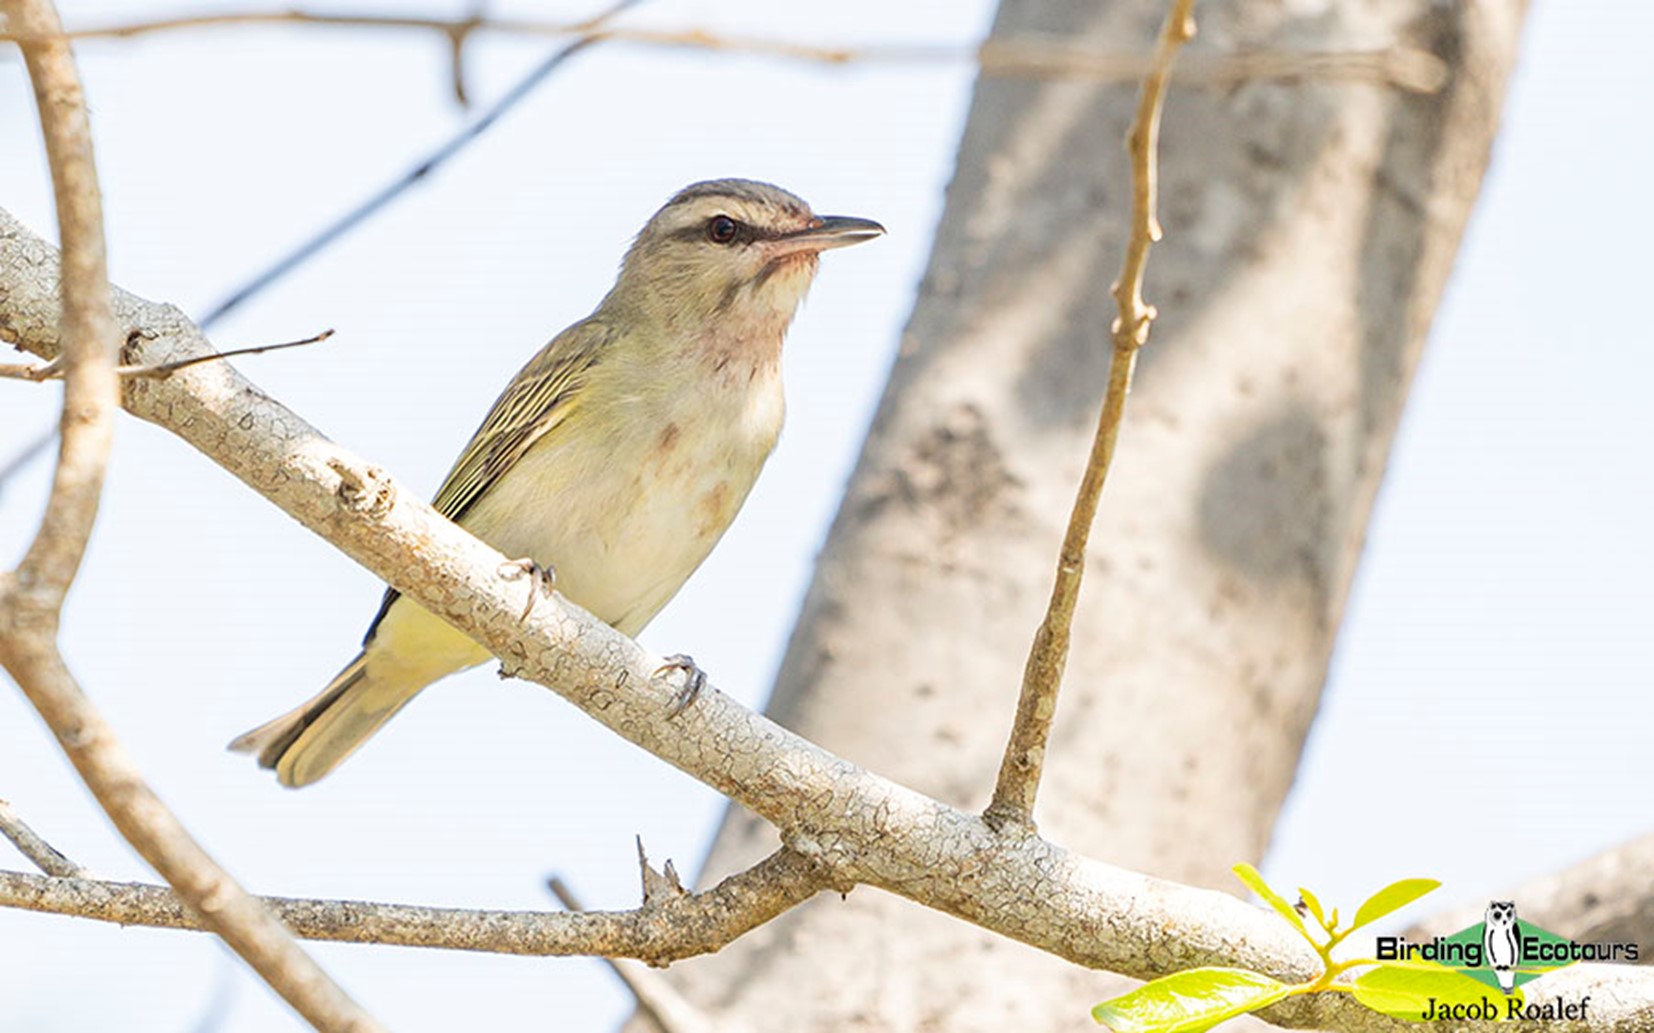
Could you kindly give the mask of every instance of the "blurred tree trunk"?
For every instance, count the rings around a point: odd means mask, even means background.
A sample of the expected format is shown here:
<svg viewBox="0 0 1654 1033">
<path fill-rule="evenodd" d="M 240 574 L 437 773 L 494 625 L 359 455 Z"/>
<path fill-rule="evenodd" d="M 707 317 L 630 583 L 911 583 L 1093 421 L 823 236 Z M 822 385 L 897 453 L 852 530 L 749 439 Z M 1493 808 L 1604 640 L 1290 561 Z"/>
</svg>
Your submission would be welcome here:
<svg viewBox="0 0 1654 1033">
<path fill-rule="evenodd" d="M 1150 259 L 1147 298 L 1160 307 L 1097 526 L 1038 816 L 1042 833 L 1083 853 L 1186 882 L 1232 889 L 1228 866 L 1263 854 L 1314 714 L 1363 535 L 1413 371 L 1486 165 L 1524 8 L 1521 0 L 1461 4 L 1381 0 L 1361 5 L 1199 4 L 1199 48 L 1371 49 L 1402 41 L 1445 57 L 1453 74 L 1444 92 L 1420 97 L 1375 84 L 1255 83 L 1220 92 L 1172 88 L 1163 125 L 1161 215 L 1167 238 Z M 1136 86 L 989 78 L 979 81 L 933 255 L 877 417 L 822 556 L 769 706 L 776 719 L 849 758 L 964 808 L 986 805 L 1102 394 L 1130 186 L 1122 145 Z M 871 889 L 843 899 L 827 894 L 711 958 L 675 967 L 673 981 L 714 1017 L 756 1031 L 1083 1029 L 1108 980 Z M 1004 0 L 993 34 L 1053 33 L 1103 48 L 1148 47 L 1168 5 L 1162 0 Z M 712 851 L 703 882 L 753 862 L 776 843 L 770 827 L 732 810 Z"/>
</svg>

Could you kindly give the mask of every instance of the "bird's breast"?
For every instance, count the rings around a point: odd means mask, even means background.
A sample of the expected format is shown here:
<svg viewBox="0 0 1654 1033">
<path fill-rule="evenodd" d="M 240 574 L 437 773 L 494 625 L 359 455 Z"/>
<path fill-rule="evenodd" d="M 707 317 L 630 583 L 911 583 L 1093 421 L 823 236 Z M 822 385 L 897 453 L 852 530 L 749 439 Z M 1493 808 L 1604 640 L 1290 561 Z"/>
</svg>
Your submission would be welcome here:
<svg viewBox="0 0 1654 1033">
<path fill-rule="evenodd" d="M 635 635 L 667 603 L 708 554 L 738 513 L 779 436 L 785 408 L 778 369 L 701 371 L 680 378 L 665 391 L 653 390 L 621 399 L 607 412 L 584 410 L 545 436 L 482 502 L 466 525 L 510 556 L 529 556 L 555 571 L 558 591 L 626 634 Z"/>
</svg>

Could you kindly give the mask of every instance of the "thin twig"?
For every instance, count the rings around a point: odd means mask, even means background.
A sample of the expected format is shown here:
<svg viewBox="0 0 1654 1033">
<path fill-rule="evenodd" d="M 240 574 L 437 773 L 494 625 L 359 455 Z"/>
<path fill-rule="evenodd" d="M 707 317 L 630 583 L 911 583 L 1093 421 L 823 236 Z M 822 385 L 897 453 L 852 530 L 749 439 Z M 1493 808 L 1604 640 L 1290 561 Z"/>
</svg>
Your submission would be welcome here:
<svg viewBox="0 0 1654 1033">
<path fill-rule="evenodd" d="M 653 907 L 686 894 L 687 890 L 683 887 L 670 858 L 666 861 L 662 870 L 656 870 L 649 862 L 641 835 L 636 838 L 637 858 L 640 870 L 641 898 L 644 907 Z M 555 885 L 552 891 L 557 892 Z"/>
<path fill-rule="evenodd" d="M 122 377 L 141 378 L 163 378 L 179 370 L 203 363 L 220 361 L 233 357 L 263 353 L 306 346 L 323 342 L 334 336 L 335 330 L 329 329 L 307 338 L 274 344 L 243 347 L 208 355 L 202 355 L 156 364 L 140 364 L 122 365 L 116 370 Z"/>
<path fill-rule="evenodd" d="M 63 375 L 63 366 L 58 360 L 44 363 L 0 363 L 0 378 L 40 382 L 51 379 L 61 379 Z"/>
<path fill-rule="evenodd" d="M 494 911 L 324 899 L 259 898 L 295 935 L 310 940 L 462 950 L 529 956 L 602 956 L 635 958 L 656 965 L 718 950 L 741 935 L 810 898 L 827 884 L 819 868 L 796 852 L 782 850 L 704 892 L 686 895 L 650 908 L 616 912 Z M 199 931 L 206 927 L 198 913 L 169 888 L 157 885 L 82 878 L 57 878 L 0 870 L 0 906 L 75 916 L 117 924 Z"/>
<path fill-rule="evenodd" d="M 320 343 L 332 337 L 336 332 L 330 329 L 307 338 L 274 344 L 251 346 L 155 364 L 123 364 L 115 368 L 116 375 L 122 378 L 149 379 L 162 378 L 184 368 L 244 355 L 257 354 Z M 0 364 L 0 376 L 39 382 L 63 378 L 63 368 L 56 362 L 27 364 Z M 10 466 L 0 472 L 0 481 L 12 471 Z"/>
<path fill-rule="evenodd" d="M 101 205 L 86 104 L 72 54 L 51 0 L 4 0 L 8 24 L 47 40 L 22 46 L 34 90 L 54 187 L 63 253 L 61 339 L 66 377 L 57 469 L 41 528 L 16 571 L 0 582 L 0 660 L 50 728 L 80 776 L 121 833 L 199 915 L 305 1018 L 320 1029 L 367 1032 L 382 1029 L 301 950 L 282 925 L 213 862 L 145 783 L 109 727 L 79 687 L 58 650 L 56 639 L 61 607 L 81 561 L 96 515 L 119 401 L 115 351 L 118 341 L 108 285 Z"/>
<path fill-rule="evenodd" d="M 0 799 L 0 834 L 6 837 L 29 860 L 48 876 L 68 878 L 79 878 L 86 875 L 86 870 L 68 858 L 36 833 L 16 813 L 8 801 Z"/>
<path fill-rule="evenodd" d="M 1120 431 L 1138 350 L 1146 341 L 1156 310 L 1145 303 L 1141 291 L 1149 247 L 1162 236 L 1156 215 L 1158 134 L 1161 113 L 1171 68 L 1179 50 L 1194 35 L 1193 0 L 1174 0 L 1159 37 L 1151 70 L 1143 79 L 1135 115 L 1126 143 L 1132 166 L 1133 201 L 1123 269 L 1111 290 L 1119 312 L 1111 328 L 1113 349 L 1104 401 L 1092 447 L 1064 538 L 1047 612 L 1034 640 L 1026 665 L 1014 722 L 986 819 L 1000 830 L 1032 830 L 1034 808 L 1061 683 L 1069 651 L 1072 622 L 1083 577 L 1088 539 Z"/>
<path fill-rule="evenodd" d="M 579 37 L 551 54 L 507 91 L 489 109 L 396 178 L 327 225 L 214 305 L 198 322 L 203 329 L 208 329 L 236 308 L 277 281 L 393 201 L 413 186 L 464 150 L 574 55 L 603 37 L 596 30 L 641 0 L 618 0 L 608 8 L 571 28 Z M 275 17 L 278 22 L 292 19 Z"/>
<path fill-rule="evenodd" d="M 974 47 L 918 44 L 877 44 L 825 46 L 757 36 L 724 34 L 697 28 L 669 30 L 609 26 L 595 33 L 591 22 L 564 22 L 471 15 L 453 18 L 284 10 L 228 12 L 90 26 L 69 33 L 75 39 L 123 39 L 166 31 L 274 25 L 432 31 L 446 36 L 454 50 L 456 93 L 463 98 L 463 81 L 458 54 L 475 32 L 544 37 L 576 36 L 651 47 L 739 53 L 828 65 L 868 64 L 923 65 L 974 63 L 983 74 L 1127 81 L 1140 79 L 1153 69 L 1153 57 L 1083 47 L 1061 38 L 1036 36 L 995 40 Z M 1435 92 L 1445 83 L 1446 67 L 1435 55 L 1407 48 L 1354 52 L 1307 52 L 1269 51 L 1198 55 L 1180 73 L 1180 81 L 1190 85 L 1227 86 L 1243 80 L 1308 78 L 1383 82 L 1412 92 Z"/>
</svg>

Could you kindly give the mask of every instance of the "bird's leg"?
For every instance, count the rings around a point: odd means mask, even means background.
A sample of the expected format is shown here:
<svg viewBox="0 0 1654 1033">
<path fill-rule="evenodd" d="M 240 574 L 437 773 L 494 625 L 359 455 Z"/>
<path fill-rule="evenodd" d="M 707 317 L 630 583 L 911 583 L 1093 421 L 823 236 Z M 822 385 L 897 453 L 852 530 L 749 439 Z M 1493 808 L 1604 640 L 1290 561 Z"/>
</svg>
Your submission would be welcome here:
<svg viewBox="0 0 1654 1033">
<path fill-rule="evenodd" d="M 695 662 L 691 656 L 680 653 L 665 658 L 665 662 L 653 672 L 656 678 L 675 670 L 682 670 L 685 674 L 684 686 L 674 698 L 666 713 L 668 719 L 675 718 L 692 704 L 707 684 L 707 675 Z"/>
<path fill-rule="evenodd" d="M 510 579 L 525 577 L 531 578 L 527 600 L 520 619 L 525 622 L 532 612 L 535 603 L 541 591 L 549 593 L 555 589 L 556 581 L 555 568 L 548 565 L 543 567 L 528 556 L 503 563 L 499 569 L 500 576 Z"/>
</svg>

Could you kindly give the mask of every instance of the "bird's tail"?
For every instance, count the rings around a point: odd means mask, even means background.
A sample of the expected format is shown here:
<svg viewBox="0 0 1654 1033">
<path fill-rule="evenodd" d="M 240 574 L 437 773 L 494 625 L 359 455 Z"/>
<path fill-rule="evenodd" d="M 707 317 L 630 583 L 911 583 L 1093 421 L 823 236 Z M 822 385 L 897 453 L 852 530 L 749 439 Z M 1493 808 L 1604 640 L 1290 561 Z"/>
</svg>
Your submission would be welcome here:
<svg viewBox="0 0 1654 1033">
<path fill-rule="evenodd" d="M 1511 966 L 1505 965 L 1496 965 L 1496 976 L 1501 990 L 1508 996 L 1514 992 L 1514 972 Z"/>
<path fill-rule="evenodd" d="M 321 693 L 295 709 L 238 737 L 228 745 L 231 750 L 256 754 L 260 765 L 275 770 L 282 785 L 299 788 L 317 781 L 339 765 L 424 687 L 424 682 L 393 677 L 375 676 L 363 652 L 341 670 Z"/>
</svg>

